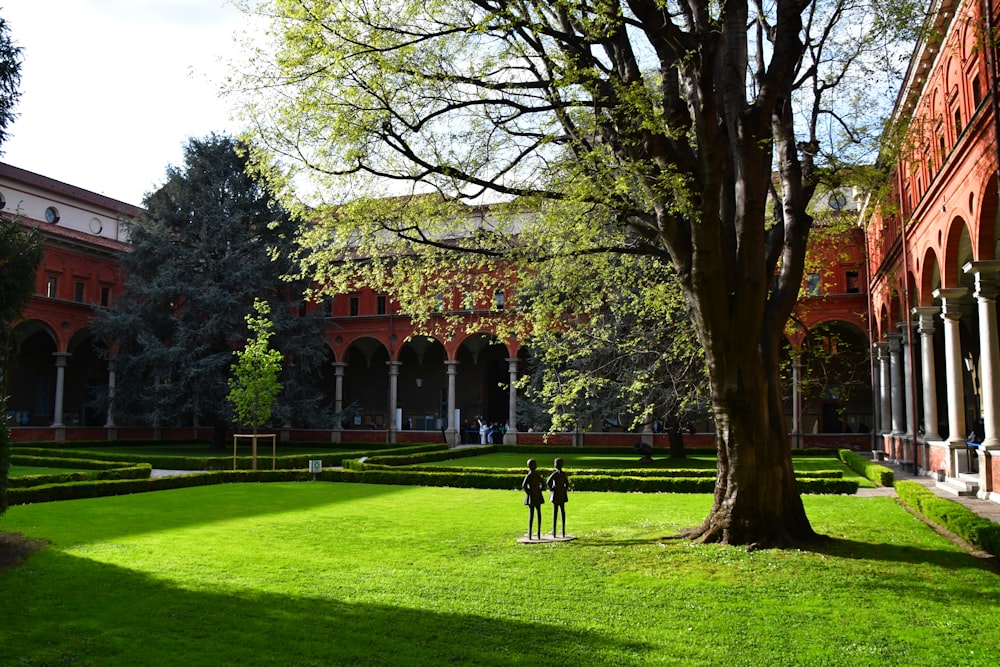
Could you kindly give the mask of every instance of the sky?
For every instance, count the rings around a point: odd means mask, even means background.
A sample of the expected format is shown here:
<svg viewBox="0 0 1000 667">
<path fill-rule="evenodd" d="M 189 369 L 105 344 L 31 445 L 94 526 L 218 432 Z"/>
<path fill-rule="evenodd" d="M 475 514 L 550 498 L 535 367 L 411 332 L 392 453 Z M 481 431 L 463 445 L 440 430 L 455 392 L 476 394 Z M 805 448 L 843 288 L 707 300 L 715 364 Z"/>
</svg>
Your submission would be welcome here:
<svg viewBox="0 0 1000 667">
<path fill-rule="evenodd" d="M 0 14 L 7 22 L 12 40 L 23 49 L 18 117 L 10 128 L 11 138 L 0 147 L 0 161 L 131 204 L 140 205 L 144 195 L 163 184 L 168 165 L 182 166 L 185 142 L 214 132 L 235 134 L 240 126 L 232 120 L 228 103 L 218 95 L 231 61 L 240 53 L 235 38 L 247 23 L 243 13 L 223 0 L 0 0 Z"/>
</svg>

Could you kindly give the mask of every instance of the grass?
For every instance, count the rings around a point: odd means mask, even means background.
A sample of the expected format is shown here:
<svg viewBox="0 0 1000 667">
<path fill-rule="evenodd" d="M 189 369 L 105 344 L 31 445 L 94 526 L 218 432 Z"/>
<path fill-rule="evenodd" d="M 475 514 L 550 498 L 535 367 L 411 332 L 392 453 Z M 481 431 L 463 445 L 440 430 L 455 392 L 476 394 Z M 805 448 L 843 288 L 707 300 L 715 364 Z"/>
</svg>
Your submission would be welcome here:
<svg viewBox="0 0 1000 667">
<path fill-rule="evenodd" d="M 75 472 L 95 472 L 92 470 L 88 470 L 73 468 L 42 467 L 11 465 L 9 469 L 9 475 L 11 478 L 37 475 L 46 475 L 61 474 Z"/>
<path fill-rule="evenodd" d="M 111 498 L 11 507 L 0 527 L 52 542 L 17 569 L 0 573 L 0 640 L 4 665 L 333 665 L 425 665 L 449 663 L 491 665 L 913 665 L 936 664 L 942 655 L 963 665 L 993 665 L 1000 661 L 1000 649 L 988 629 L 1000 623 L 1000 577 L 980 561 L 935 533 L 888 498 L 807 496 L 803 500 L 815 528 L 834 539 L 822 551 L 753 551 L 662 538 L 701 521 L 712 502 L 706 495 L 573 493 L 568 504 L 569 531 L 580 537 L 573 543 L 519 546 L 527 514 L 518 492 L 316 483 L 213 486 Z"/>
</svg>

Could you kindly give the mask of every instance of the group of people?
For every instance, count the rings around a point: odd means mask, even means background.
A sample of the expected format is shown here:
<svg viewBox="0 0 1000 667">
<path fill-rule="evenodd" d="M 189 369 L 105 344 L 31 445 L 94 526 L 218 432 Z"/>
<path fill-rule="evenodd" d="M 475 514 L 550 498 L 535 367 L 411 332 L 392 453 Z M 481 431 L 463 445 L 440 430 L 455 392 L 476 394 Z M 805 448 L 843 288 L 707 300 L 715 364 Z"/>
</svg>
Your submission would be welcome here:
<svg viewBox="0 0 1000 667">
<path fill-rule="evenodd" d="M 528 472 L 522 482 L 521 488 L 525 493 L 524 503 L 529 509 L 529 528 L 528 535 L 530 539 L 535 528 L 534 520 L 537 515 L 537 539 L 541 539 L 542 520 L 541 515 L 541 507 L 544 503 L 544 489 L 548 489 L 550 493 L 549 500 L 553 505 L 553 525 L 552 534 L 553 538 L 557 537 L 557 526 L 560 515 L 562 519 L 562 536 L 565 537 L 565 504 L 568 500 L 569 480 L 563 469 L 563 461 L 560 457 L 554 460 L 555 469 L 544 483 L 540 475 L 537 471 L 537 462 L 533 459 L 527 460 Z"/>
<path fill-rule="evenodd" d="M 481 416 L 477 416 L 475 422 L 475 428 L 478 429 L 481 445 L 492 444 L 502 444 L 504 436 L 508 430 L 508 426 L 497 422 L 487 423 Z"/>
</svg>

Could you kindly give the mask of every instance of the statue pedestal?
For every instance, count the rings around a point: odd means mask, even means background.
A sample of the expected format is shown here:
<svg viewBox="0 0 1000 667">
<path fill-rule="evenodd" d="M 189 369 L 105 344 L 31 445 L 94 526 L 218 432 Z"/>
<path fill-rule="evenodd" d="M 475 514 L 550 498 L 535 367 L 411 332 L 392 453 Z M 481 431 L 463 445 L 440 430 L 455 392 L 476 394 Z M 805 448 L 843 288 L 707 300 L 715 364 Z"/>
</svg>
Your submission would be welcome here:
<svg viewBox="0 0 1000 667">
<path fill-rule="evenodd" d="M 522 544 L 542 544 L 560 542 L 568 542 L 577 539 L 577 537 L 573 535 L 554 537 L 550 535 L 543 534 L 540 539 L 526 535 L 517 539 L 517 543 Z"/>
</svg>

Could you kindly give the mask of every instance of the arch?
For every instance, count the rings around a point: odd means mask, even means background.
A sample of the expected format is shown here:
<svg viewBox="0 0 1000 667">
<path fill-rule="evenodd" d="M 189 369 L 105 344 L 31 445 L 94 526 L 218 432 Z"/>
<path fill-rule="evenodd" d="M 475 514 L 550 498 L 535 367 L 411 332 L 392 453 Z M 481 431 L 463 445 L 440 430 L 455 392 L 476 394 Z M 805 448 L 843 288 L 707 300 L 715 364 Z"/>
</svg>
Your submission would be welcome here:
<svg viewBox="0 0 1000 667">
<path fill-rule="evenodd" d="M 403 343 L 398 353 L 399 369 L 397 391 L 397 406 L 403 410 L 403 429 L 413 428 L 420 430 L 438 430 L 444 426 L 447 415 L 447 397 L 448 383 L 447 368 L 445 362 L 448 358 L 444 345 L 435 338 L 428 336 L 415 336 Z"/>
<path fill-rule="evenodd" d="M 813 327 L 804 338 L 801 350 L 801 367 L 800 388 L 803 400 L 802 428 L 806 432 L 840 433 L 847 432 L 864 432 L 872 427 L 871 346 L 866 332 L 854 323 L 833 318 Z"/>
<path fill-rule="evenodd" d="M 344 426 L 348 428 L 382 429 L 387 427 L 392 416 L 388 402 L 389 392 L 389 368 L 390 358 L 388 349 L 382 342 L 369 336 L 360 336 L 348 344 L 345 350 L 343 361 L 347 364 L 344 371 L 343 388 L 344 412 Z"/>
<path fill-rule="evenodd" d="M 52 423 L 56 380 L 56 369 L 54 357 L 57 351 L 57 338 L 47 325 L 36 320 L 21 322 L 15 329 L 16 354 L 8 378 L 8 409 L 18 426 L 47 426 Z"/>
<path fill-rule="evenodd" d="M 478 415 L 488 422 L 504 423 L 508 417 L 509 393 L 509 367 L 507 359 L 511 357 L 507 346 L 494 335 L 487 333 L 478 333 L 465 337 L 457 350 L 456 359 L 459 363 L 459 371 L 456 388 L 458 400 L 456 406 L 465 417 Z"/>
<path fill-rule="evenodd" d="M 973 220 L 978 220 L 977 259 L 982 260 L 994 259 L 1000 256 L 1000 239 L 998 235 L 1000 231 L 1000 226 L 997 219 L 1000 214 L 1000 209 L 998 209 L 997 172 L 995 171 L 984 179 L 978 189 L 978 196 L 970 192 L 970 201 L 973 206 L 978 206 L 978 211 L 971 209 L 969 213 Z"/>
<path fill-rule="evenodd" d="M 919 274 L 919 288 L 918 305 L 923 306 L 927 306 L 932 305 L 933 301 L 932 291 L 941 287 L 940 280 L 940 271 L 937 254 L 933 247 L 928 247 L 925 251 Z"/>
<path fill-rule="evenodd" d="M 961 286 L 963 274 L 961 268 L 964 264 L 973 259 L 973 252 L 970 232 L 964 219 L 960 216 L 955 216 L 948 227 L 945 241 L 943 254 L 942 287 L 949 288 Z"/>
</svg>

